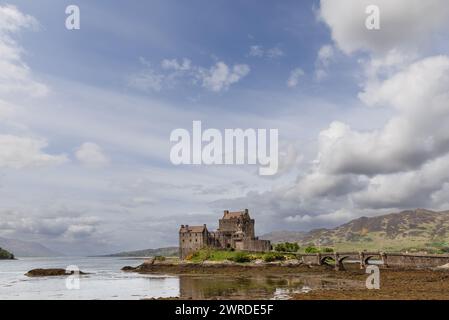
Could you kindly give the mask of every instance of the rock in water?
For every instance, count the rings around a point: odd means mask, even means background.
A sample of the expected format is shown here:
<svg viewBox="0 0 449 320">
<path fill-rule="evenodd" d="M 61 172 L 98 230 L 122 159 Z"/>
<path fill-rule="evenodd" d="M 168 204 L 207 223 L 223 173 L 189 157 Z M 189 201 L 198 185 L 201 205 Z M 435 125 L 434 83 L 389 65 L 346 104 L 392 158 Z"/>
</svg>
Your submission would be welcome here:
<svg viewBox="0 0 449 320">
<path fill-rule="evenodd" d="M 72 275 L 76 272 L 72 271 L 67 271 L 64 269 L 33 269 L 26 273 L 25 275 L 29 277 L 40 277 L 61 276 L 65 276 Z M 80 271 L 79 274 L 81 275 L 85 275 L 86 273 Z"/>
<path fill-rule="evenodd" d="M 125 272 L 131 272 L 136 270 L 136 268 L 134 267 L 128 266 L 126 266 L 121 269 L 121 270 Z"/>
</svg>

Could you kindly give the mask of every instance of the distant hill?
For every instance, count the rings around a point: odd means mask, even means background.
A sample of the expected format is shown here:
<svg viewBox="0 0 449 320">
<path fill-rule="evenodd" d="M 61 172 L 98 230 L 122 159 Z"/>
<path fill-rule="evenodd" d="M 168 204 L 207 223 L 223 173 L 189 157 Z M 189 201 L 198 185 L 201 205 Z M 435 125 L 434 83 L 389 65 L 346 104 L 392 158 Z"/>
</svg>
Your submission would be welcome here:
<svg viewBox="0 0 449 320">
<path fill-rule="evenodd" d="M 13 252 L 16 257 L 48 257 L 61 256 L 63 255 L 50 249 L 38 243 L 34 242 L 12 239 L 0 238 L 0 247 L 1 247 L 11 252 Z"/>
<path fill-rule="evenodd" d="M 303 239 L 306 234 L 306 232 L 284 231 L 276 231 L 260 236 L 259 238 L 263 240 L 269 240 L 274 243 L 289 242 L 299 242 Z"/>
<path fill-rule="evenodd" d="M 105 255 L 105 257 L 145 257 L 164 256 L 168 257 L 173 256 L 178 256 L 179 252 L 179 248 L 177 247 L 167 247 L 163 248 L 151 249 L 138 250 L 136 251 L 122 252 L 114 254 Z"/>
<path fill-rule="evenodd" d="M 14 255 L 11 253 L 1 248 L 0 249 L 0 260 L 6 260 L 10 259 L 8 260 L 14 259 Z"/>
<path fill-rule="evenodd" d="M 326 246 L 333 247 L 340 251 L 353 250 L 381 250 L 390 251 L 413 250 L 422 250 L 440 252 L 449 252 L 449 211 L 438 212 L 422 209 L 417 209 L 373 217 L 362 217 L 351 221 L 338 227 L 331 229 L 318 229 L 305 233 L 290 233 L 285 237 L 277 238 L 277 233 L 271 233 L 276 236 L 265 235 L 261 237 L 276 242 L 297 242 L 302 246 L 312 245 L 317 246 Z M 283 241 L 275 241 L 281 238 Z"/>
</svg>

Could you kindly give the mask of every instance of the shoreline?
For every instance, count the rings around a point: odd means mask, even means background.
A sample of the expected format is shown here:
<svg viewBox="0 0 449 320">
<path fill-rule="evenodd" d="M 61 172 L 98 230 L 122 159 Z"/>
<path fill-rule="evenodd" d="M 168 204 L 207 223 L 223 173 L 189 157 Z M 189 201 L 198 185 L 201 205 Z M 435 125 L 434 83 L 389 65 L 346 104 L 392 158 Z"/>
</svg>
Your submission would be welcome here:
<svg viewBox="0 0 449 320">
<path fill-rule="evenodd" d="M 121 270 L 128 272 L 136 272 L 142 274 L 159 274 L 188 276 L 211 275 L 252 278 L 263 277 L 287 278 L 293 276 L 315 277 L 321 279 L 331 279 L 338 282 L 344 283 L 349 281 L 359 283 L 358 288 L 343 285 L 335 289 L 315 289 L 305 293 L 289 293 L 289 299 L 294 300 L 410 300 L 414 299 L 423 300 L 449 300 L 449 270 L 442 268 L 380 268 L 380 290 L 367 290 L 365 284 L 368 274 L 356 264 L 345 264 L 345 270 L 335 271 L 333 266 L 312 266 L 304 264 L 291 265 L 284 263 L 247 264 L 231 263 L 175 263 L 147 261 L 138 267 L 126 267 Z M 226 297 L 216 297 L 213 299 L 226 299 Z M 254 297 L 249 296 L 244 299 L 253 299 Z M 175 298 L 179 300 L 186 300 L 183 298 Z"/>
<path fill-rule="evenodd" d="M 177 275 L 192 274 L 228 274 L 232 275 L 245 274 L 273 274 L 271 273 L 288 274 L 301 272 L 312 272 L 332 271 L 332 266 L 309 266 L 305 264 L 292 264 L 270 263 L 261 264 L 243 263 L 167 263 L 161 262 L 157 263 L 146 262 L 136 267 L 124 266 L 121 271 L 128 272 L 134 272 L 142 274 L 173 274 Z"/>
</svg>

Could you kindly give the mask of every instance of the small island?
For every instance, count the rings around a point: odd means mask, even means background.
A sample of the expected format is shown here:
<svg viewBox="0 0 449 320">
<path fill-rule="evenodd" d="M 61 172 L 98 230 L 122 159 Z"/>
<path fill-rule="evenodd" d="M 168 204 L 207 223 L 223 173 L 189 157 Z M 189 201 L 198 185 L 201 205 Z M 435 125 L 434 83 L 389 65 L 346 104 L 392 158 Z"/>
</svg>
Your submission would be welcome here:
<svg viewBox="0 0 449 320">
<path fill-rule="evenodd" d="M 1 248 L 0 249 L 0 260 L 13 260 L 15 259 L 14 255 L 6 250 L 5 250 Z"/>
</svg>

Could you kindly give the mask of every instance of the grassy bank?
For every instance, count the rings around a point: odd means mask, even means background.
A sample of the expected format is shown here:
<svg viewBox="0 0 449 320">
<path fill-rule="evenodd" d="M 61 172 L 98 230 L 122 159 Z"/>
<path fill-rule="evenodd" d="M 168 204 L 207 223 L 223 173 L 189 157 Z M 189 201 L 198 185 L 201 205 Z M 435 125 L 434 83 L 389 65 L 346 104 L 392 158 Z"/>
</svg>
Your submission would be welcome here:
<svg viewBox="0 0 449 320">
<path fill-rule="evenodd" d="M 188 256 L 186 260 L 197 263 L 207 261 L 214 261 L 218 262 L 229 261 L 240 263 L 251 262 L 257 260 L 262 260 L 266 262 L 283 261 L 290 259 L 294 259 L 296 255 L 285 253 L 272 252 L 264 253 L 252 253 L 240 251 L 223 250 L 209 249 L 202 249 Z"/>
</svg>

